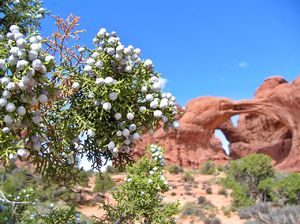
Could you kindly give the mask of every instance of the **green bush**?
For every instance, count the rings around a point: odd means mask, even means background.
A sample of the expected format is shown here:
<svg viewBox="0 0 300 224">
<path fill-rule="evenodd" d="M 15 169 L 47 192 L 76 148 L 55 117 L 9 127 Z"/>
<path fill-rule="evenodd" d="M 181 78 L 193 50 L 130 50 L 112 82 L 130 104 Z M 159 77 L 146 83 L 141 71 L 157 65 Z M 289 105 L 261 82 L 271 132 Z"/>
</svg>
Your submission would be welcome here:
<svg viewBox="0 0 300 224">
<path fill-rule="evenodd" d="M 216 171 L 216 167 L 214 163 L 210 160 L 206 161 L 202 166 L 200 171 L 201 173 L 202 174 L 207 175 L 211 175 L 215 173 Z"/>
<path fill-rule="evenodd" d="M 275 177 L 270 177 L 260 181 L 260 183 L 258 185 L 258 189 L 260 193 L 258 194 L 262 195 L 260 197 L 261 201 L 266 202 L 266 201 L 270 201 L 272 200 L 271 196 L 271 192 L 274 185 L 275 179 Z"/>
<path fill-rule="evenodd" d="M 236 184 L 232 186 L 232 191 L 231 195 L 233 199 L 232 206 L 235 207 L 249 206 L 254 204 L 255 203 L 255 199 L 251 197 L 250 198 L 249 192 L 246 186 L 236 183 Z"/>
<path fill-rule="evenodd" d="M 25 169 L 21 168 L 17 168 L 12 171 L 14 173 L 10 174 L 7 174 L 6 177 L 7 179 L 1 184 L 0 188 L 3 191 L 8 194 L 16 194 L 25 187 L 27 181 L 29 181 L 30 177 L 30 176 L 29 172 Z"/>
<path fill-rule="evenodd" d="M 94 189 L 92 190 L 95 192 L 99 192 L 104 193 L 112 189 L 115 185 L 115 184 L 112 179 L 110 174 L 106 172 L 105 172 L 96 176 Z"/>
<path fill-rule="evenodd" d="M 266 155 L 260 154 L 252 154 L 239 160 L 230 162 L 229 167 L 226 173 L 227 173 L 228 178 L 231 178 L 241 184 L 247 185 L 251 195 L 257 193 L 258 189 L 259 182 L 267 178 L 274 176 L 274 171 L 272 165 L 272 158 Z"/>
<path fill-rule="evenodd" d="M 79 185 L 85 187 L 89 186 L 88 185 L 89 179 L 92 175 L 94 173 L 91 171 L 79 170 L 78 174 L 77 172 L 77 176 L 76 180 L 78 184 Z"/>
<path fill-rule="evenodd" d="M 210 213 L 206 211 L 209 210 L 214 210 L 215 208 L 213 204 L 209 201 L 208 201 L 203 197 L 199 200 L 201 200 L 201 203 L 196 204 L 191 202 L 186 203 L 182 208 L 181 212 L 182 216 L 195 216 L 200 218 L 204 223 L 217 224 L 221 223 L 219 219 L 216 217 L 215 213 Z M 208 216 L 207 218 L 207 214 L 209 214 Z"/>
<path fill-rule="evenodd" d="M 273 185 L 271 188 L 271 197 L 273 201 L 279 202 L 285 204 L 299 204 L 300 200 L 300 175 L 296 173 L 290 173 L 290 174 L 281 180 L 273 181 Z"/>
<path fill-rule="evenodd" d="M 191 172 L 184 172 L 183 177 L 182 175 L 182 180 L 186 182 L 194 182 L 194 177 Z"/>
<path fill-rule="evenodd" d="M 186 203 L 183 207 L 181 211 L 182 215 L 185 216 L 196 216 L 200 218 L 200 219 L 204 219 L 205 217 L 205 211 L 199 206 L 193 203 L 189 202 L 190 203 Z"/>
<path fill-rule="evenodd" d="M 170 186 L 163 174 L 165 162 L 163 158 L 163 148 L 154 145 L 150 145 L 149 149 L 152 155 L 151 159 L 144 157 L 135 163 L 132 167 L 128 167 L 127 172 L 128 174 L 125 180 L 125 182 L 115 188 L 112 192 L 113 197 L 116 203 L 114 205 L 106 204 L 105 200 L 102 203 L 102 207 L 105 212 L 106 219 L 101 221 L 100 223 L 135 223 L 170 224 L 174 223 L 173 217 L 178 211 L 178 203 L 167 203 L 163 202 L 162 192 L 163 193 L 169 190 Z"/>
<path fill-rule="evenodd" d="M 171 165 L 167 168 L 169 173 L 174 174 L 178 174 L 183 172 L 183 168 L 180 166 L 174 164 L 172 165 Z"/>
<path fill-rule="evenodd" d="M 226 177 L 222 179 L 222 185 L 233 190 L 232 194 L 233 200 L 233 206 L 237 207 L 244 206 L 248 206 L 254 204 L 256 199 L 262 198 L 261 194 L 266 194 L 261 188 L 266 188 L 263 183 L 269 178 L 273 178 L 274 174 L 274 171 L 272 167 L 272 160 L 269 156 L 261 154 L 252 154 L 239 160 L 234 161 L 230 162 L 228 167 L 226 170 Z"/>
<path fill-rule="evenodd" d="M 200 205 L 206 203 L 207 201 L 205 197 L 203 196 L 199 196 L 197 199 L 197 203 Z"/>
<path fill-rule="evenodd" d="M 22 224 L 44 224 L 75 223 L 73 224 L 78 223 L 86 224 L 91 222 L 81 220 L 80 213 L 76 212 L 75 208 L 74 206 L 68 207 L 61 207 L 51 206 L 51 207 L 42 212 L 38 211 L 39 210 L 34 209 L 34 207 L 28 209 L 28 211 L 24 212 L 23 215 L 22 220 Z"/>
</svg>

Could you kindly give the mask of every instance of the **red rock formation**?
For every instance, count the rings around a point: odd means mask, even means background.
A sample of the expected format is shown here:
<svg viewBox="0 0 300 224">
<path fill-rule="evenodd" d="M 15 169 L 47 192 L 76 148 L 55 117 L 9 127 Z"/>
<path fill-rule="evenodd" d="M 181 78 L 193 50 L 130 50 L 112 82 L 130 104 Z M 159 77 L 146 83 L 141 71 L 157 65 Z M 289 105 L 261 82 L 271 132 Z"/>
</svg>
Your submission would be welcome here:
<svg viewBox="0 0 300 224">
<path fill-rule="evenodd" d="M 300 169 L 300 160 L 296 158 L 299 157 L 298 152 L 300 155 L 299 136 L 299 131 L 300 125 L 299 120 L 297 117 L 297 111 L 300 111 L 299 88 L 300 90 L 300 77 L 290 84 L 280 76 L 268 77 L 261 86 L 257 90 L 254 98 L 252 102 L 256 102 L 268 113 L 260 114 L 244 114 L 240 116 L 237 129 L 236 131 L 246 136 L 247 136 L 248 142 L 243 141 L 231 142 L 230 148 L 231 148 L 233 158 L 240 157 L 252 152 L 261 152 L 270 155 L 274 160 L 274 164 L 280 169 L 285 169 L 299 171 Z"/>
<path fill-rule="evenodd" d="M 274 160 L 275 165 L 281 169 L 300 171 L 300 115 L 300 77 L 290 84 L 281 77 L 275 76 L 266 79 L 262 85 L 257 90 L 255 96 L 252 100 L 248 100 L 234 101 L 226 98 L 212 97 L 202 97 L 191 100 L 186 106 L 186 111 L 180 120 L 181 126 L 179 130 L 165 133 L 161 129 L 157 130 L 153 136 L 146 135 L 140 143 L 136 146 L 135 155 L 140 155 L 144 150 L 145 145 L 149 143 L 158 143 L 165 147 L 167 151 L 166 156 L 167 161 L 171 163 L 176 163 L 183 166 L 197 167 L 204 161 L 211 159 L 218 161 L 225 161 L 227 158 L 222 149 L 220 142 L 213 135 L 215 129 L 221 129 L 230 142 L 231 158 L 237 158 L 253 152 L 257 152 L 269 154 Z M 230 119 L 233 115 L 240 115 L 238 126 L 234 127 Z"/>
</svg>

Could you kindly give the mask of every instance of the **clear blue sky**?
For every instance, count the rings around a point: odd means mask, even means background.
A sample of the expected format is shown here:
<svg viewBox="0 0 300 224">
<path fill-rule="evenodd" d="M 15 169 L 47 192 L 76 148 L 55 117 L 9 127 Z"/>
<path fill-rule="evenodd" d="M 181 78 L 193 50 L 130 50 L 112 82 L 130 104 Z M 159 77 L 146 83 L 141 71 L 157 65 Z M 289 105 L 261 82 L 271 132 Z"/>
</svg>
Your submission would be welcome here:
<svg viewBox="0 0 300 224">
<path fill-rule="evenodd" d="M 166 88 L 176 96 L 180 104 L 184 105 L 194 97 L 207 95 L 224 96 L 236 99 L 250 98 L 256 89 L 266 77 L 280 74 L 290 81 L 300 74 L 300 0 L 187 0 L 183 1 L 167 0 L 154 0 L 150 1 L 132 0 L 44 0 L 44 6 L 55 15 L 59 15 L 65 18 L 71 13 L 81 16 L 81 28 L 88 30 L 81 38 L 80 44 L 91 46 L 92 39 L 101 26 L 110 31 L 116 30 L 125 45 L 131 44 L 142 49 L 142 57 L 152 59 L 156 68 L 168 81 Z M 47 17 L 42 24 L 42 34 L 49 35 L 54 29 L 53 20 Z"/>
</svg>

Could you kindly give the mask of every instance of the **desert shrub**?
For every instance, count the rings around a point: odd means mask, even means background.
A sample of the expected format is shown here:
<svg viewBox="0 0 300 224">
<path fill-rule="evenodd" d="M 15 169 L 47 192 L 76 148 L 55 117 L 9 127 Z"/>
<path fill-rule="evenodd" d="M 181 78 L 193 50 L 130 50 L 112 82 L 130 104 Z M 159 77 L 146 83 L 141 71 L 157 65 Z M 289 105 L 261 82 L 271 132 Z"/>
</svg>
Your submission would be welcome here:
<svg viewBox="0 0 300 224">
<path fill-rule="evenodd" d="M 241 220 L 242 219 L 250 219 L 252 216 L 253 215 L 249 214 L 249 212 L 245 209 L 240 209 L 238 212 L 238 214 Z"/>
<path fill-rule="evenodd" d="M 174 165 L 171 165 L 166 169 L 170 172 L 168 173 L 174 174 L 178 174 L 183 172 L 183 168 L 181 166 L 173 164 Z"/>
<path fill-rule="evenodd" d="M 208 200 L 203 196 L 199 196 L 197 199 L 197 204 L 201 209 L 206 210 L 210 209 L 214 209 L 215 207 L 212 203 L 212 202 Z"/>
<path fill-rule="evenodd" d="M 104 193 L 112 189 L 114 186 L 115 185 L 112 179 L 110 174 L 106 172 L 105 172 L 98 175 L 96 175 L 95 184 L 93 191 L 95 192 L 99 192 Z"/>
<path fill-rule="evenodd" d="M 278 207 L 274 207 L 273 208 L 271 204 L 263 203 L 259 203 L 259 204 L 246 208 L 242 208 L 239 212 L 240 218 L 249 219 L 254 219 L 255 223 L 276 224 L 295 224 L 299 222 L 300 220 L 300 206 L 294 206 Z"/>
<path fill-rule="evenodd" d="M 216 170 L 220 172 L 224 172 L 226 169 L 226 165 L 216 165 Z"/>
<path fill-rule="evenodd" d="M 78 171 L 76 180 L 77 184 L 83 187 L 87 187 L 88 186 L 89 178 L 92 176 L 93 172 L 91 171 L 79 170 L 79 173 Z"/>
<path fill-rule="evenodd" d="M 73 191 L 69 190 L 65 192 L 61 195 L 60 195 L 59 199 L 62 200 L 68 204 L 74 204 L 75 200 L 76 202 L 77 197 L 77 193 Z"/>
<path fill-rule="evenodd" d="M 300 175 L 296 173 L 292 173 L 290 174 L 289 174 L 284 178 L 273 182 L 273 185 L 271 189 L 271 196 L 274 201 L 279 202 L 285 204 L 300 204 Z"/>
<path fill-rule="evenodd" d="M 158 224 L 162 223 L 169 224 L 174 223 L 173 215 L 177 214 L 178 208 L 178 203 L 164 203 L 161 194 L 169 190 L 170 186 L 163 173 L 165 162 L 163 158 L 163 148 L 153 145 L 152 145 L 148 148 L 151 154 L 151 159 L 144 157 L 127 169 L 127 176 L 123 184 L 116 186 L 112 192 L 113 197 L 116 202 L 114 205 L 106 204 L 104 200 L 102 203 L 102 208 L 104 209 L 106 217 L 101 223 L 149 223 Z"/>
<path fill-rule="evenodd" d="M 35 190 L 36 196 L 38 199 L 39 200 L 43 202 L 46 201 L 51 201 L 56 202 L 58 199 L 55 194 L 55 192 L 60 191 L 58 185 L 54 184 L 47 184 L 47 187 L 46 185 L 44 186 L 36 187 Z M 65 189 L 64 186 L 63 189 Z"/>
<path fill-rule="evenodd" d="M 26 183 L 30 178 L 30 174 L 29 174 L 28 170 L 21 168 L 17 168 L 11 171 L 13 172 L 5 178 L 8 178 L 1 184 L 0 189 L 5 192 L 11 194 L 16 194 L 25 187 Z"/>
<path fill-rule="evenodd" d="M 202 204 L 203 204 L 207 201 L 205 197 L 203 196 L 199 196 L 197 199 L 197 203 L 201 205 Z"/>
<path fill-rule="evenodd" d="M 183 177 L 182 175 L 182 180 L 186 182 L 194 182 L 194 178 L 191 172 L 184 172 Z"/>
<path fill-rule="evenodd" d="M 209 186 L 206 190 L 207 195 L 208 194 L 212 194 L 212 188 L 210 187 Z"/>
<path fill-rule="evenodd" d="M 200 170 L 201 174 L 210 175 L 214 174 L 216 171 L 216 167 L 214 163 L 210 160 L 209 160 L 205 162 L 202 166 Z"/>
<path fill-rule="evenodd" d="M 247 220 L 246 219 L 245 224 L 262 224 L 260 221 L 256 220 Z"/>
<path fill-rule="evenodd" d="M 241 159 L 235 161 L 231 161 L 229 165 L 228 171 L 226 173 L 228 176 L 228 178 L 231 178 L 237 182 L 241 184 L 247 185 L 249 189 L 249 192 L 251 195 L 257 192 L 257 187 L 260 181 L 261 181 L 274 175 L 274 171 L 272 167 L 272 160 L 269 156 L 261 154 L 252 154 L 250 155 L 245 157 Z"/>
<path fill-rule="evenodd" d="M 214 218 L 207 218 L 203 221 L 204 223 L 205 224 L 221 224 L 221 220 L 218 218 L 216 217 L 212 217 Z"/>
<path fill-rule="evenodd" d="M 218 191 L 218 194 L 221 195 L 227 196 L 228 194 L 226 189 L 222 188 L 221 187 Z"/>
<path fill-rule="evenodd" d="M 223 206 L 221 208 L 225 216 L 230 217 L 232 212 L 232 208 L 231 207 L 227 207 Z"/>
<path fill-rule="evenodd" d="M 235 207 L 249 206 L 254 204 L 255 202 L 254 198 L 250 197 L 247 187 L 244 186 L 237 183 L 236 184 L 232 186 L 232 191 L 231 195 L 233 199 L 233 201 L 232 206 Z"/>
<path fill-rule="evenodd" d="M 233 205 L 237 207 L 244 206 L 248 206 L 253 204 L 257 198 L 261 198 L 260 192 L 261 194 L 262 192 L 259 188 L 261 182 L 265 180 L 274 176 L 274 171 L 272 167 L 272 159 L 268 156 L 261 154 L 253 154 L 240 159 L 235 161 L 231 161 L 226 171 L 226 177 L 222 179 L 221 183 L 225 187 L 233 189 L 232 195 L 233 199 Z"/>
<path fill-rule="evenodd" d="M 259 182 L 258 187 L 259 194 L 260 196 L 260 200 L 264 202 L 270 201 L 272 200 L 271 196 L 271 192 L 274 185 L 275 179 L 276 178 L 270 177 Z"/>
<path fill-rule="evenodd" d="M 172 192 L 171 195 L 172 196 L 176 196 L 177 195 L 176 192 Z"/>
<path fill-rule="evenodd" d="M 193 203 L 189 202 L 190 203 L 186 203 L 183 207 L 181 212 L 183 216 L 196 216 L 201 218 L 202 220 L 205 216 L 205 213 L 202 208 Z"/>
</svg>

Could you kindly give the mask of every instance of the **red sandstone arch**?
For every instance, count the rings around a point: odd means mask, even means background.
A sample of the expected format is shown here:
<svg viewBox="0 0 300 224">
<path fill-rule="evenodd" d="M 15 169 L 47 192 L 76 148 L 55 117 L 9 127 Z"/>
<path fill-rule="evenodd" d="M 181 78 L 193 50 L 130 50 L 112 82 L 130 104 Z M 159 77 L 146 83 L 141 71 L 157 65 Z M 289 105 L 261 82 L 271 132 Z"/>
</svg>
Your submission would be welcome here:
<svg viewBox="0 0 300 224">
<path fill-rule="evenodd" d="M 179 163 L 180 165 L 196 167 L 205 160 L 210 159 L 216 159 L 220 160 L 227 159 L 219 142 L 213 136 L 214 130 L 218 128 L 224 132 L 231 144 L 231 149 L 236 157 L 244 155 L 253 152 L 261 152 L 270 154 L 274 159 L 278 168 L 300 171 L 300 77 L 290 84 L 281 77 L 272 77 L 265 80 L 262 86 L 258 89 L 254 98 L 250 100 L 233 101 L 227 98 L 209 97 L 202 97 L 191 100 L 186 106 L 186 110 L 180 121 L 181 125 L 180 129 L 166 134 L 161 129 L 155 132 L 154 136 L 146 136 L 141 143 L 137 145 L 137 154 L 142 151 L 145 144 L 158 142 L 167 148 L 167 160 L 172 163 Z M 230 118 L 235 115 L 241 115 L 239 119 L 245 123 L 239 122 L 238 127 L 234 128 L 230 122 Z M 247 122 L 253 123 L 247 126 Z M 244 146 L 244 153 L 242 149 Z"/>
</svg>

